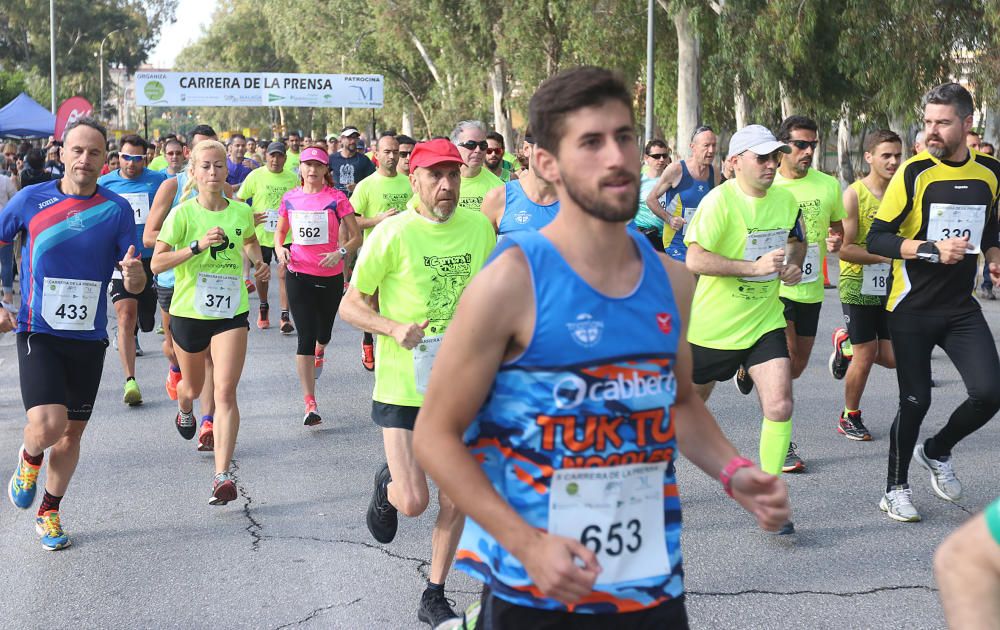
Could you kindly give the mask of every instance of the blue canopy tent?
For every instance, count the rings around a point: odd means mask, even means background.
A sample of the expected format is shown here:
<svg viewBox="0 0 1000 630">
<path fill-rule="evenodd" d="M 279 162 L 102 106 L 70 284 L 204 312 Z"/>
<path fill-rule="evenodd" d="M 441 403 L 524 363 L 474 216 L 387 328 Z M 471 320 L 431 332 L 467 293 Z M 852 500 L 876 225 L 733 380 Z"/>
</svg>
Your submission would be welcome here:
<svg viewBox="0 0 1000 630">
<path fill-rule="evenodd" d="M 54 133 L 56 116 L 51 113 L 25 93 L 22 92 L 10 102 L 0 109 L 0 138 L 25 138 L 48 137 Z"/>
</svg>

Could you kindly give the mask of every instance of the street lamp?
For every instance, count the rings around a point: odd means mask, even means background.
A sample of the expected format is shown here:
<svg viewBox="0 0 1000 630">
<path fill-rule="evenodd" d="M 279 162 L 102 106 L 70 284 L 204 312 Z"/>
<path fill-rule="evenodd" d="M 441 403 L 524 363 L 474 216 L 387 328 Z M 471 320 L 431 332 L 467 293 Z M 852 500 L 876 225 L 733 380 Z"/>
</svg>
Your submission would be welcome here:
<svg viewBox="0 0 1000 630">
<path fill-rule="evenodd" d="M 105 111 L 104 71 L 103 52 L 103 47 L 108 38 L 115 33 L 119 32 L 126 29 L 125 27 L 114 30 L 108 33 L 102 40 L 99 49 L 100 94 L 101 98 L 100 116 L 101 120 L 104 121 Z"/>
</svg>

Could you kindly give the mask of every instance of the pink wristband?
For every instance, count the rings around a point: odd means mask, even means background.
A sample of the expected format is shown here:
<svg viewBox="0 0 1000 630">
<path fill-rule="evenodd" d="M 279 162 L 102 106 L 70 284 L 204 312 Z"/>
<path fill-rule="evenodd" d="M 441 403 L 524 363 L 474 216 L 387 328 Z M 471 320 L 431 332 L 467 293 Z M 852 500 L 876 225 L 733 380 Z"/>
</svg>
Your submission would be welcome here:
<svg viewBox="0 0 1000 630">
<path fill-rule="evenodd" d="M 753 462 L 741 456 L 738 455 L 733 457 L 721 472 L 719 478 L 727 495 L 733 497 L 731 485 L 732 477 L 739 468 L 754 467 Z"/>
</svg>

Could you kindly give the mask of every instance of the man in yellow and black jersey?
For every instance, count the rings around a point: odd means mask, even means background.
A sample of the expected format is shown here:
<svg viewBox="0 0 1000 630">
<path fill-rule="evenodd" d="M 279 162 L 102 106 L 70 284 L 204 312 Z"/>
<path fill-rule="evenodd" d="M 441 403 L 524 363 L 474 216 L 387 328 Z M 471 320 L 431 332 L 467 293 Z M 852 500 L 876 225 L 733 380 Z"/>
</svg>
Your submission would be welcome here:
<svg viewBox="0 0 1000 630">
<path fill-rule="evenodd" d="M 1000 360 L 990 332 L 979 305 L 972 295 L 979 253 L 984 252 L 994 284 L 1000 279 L 1000 248 L 997 213 L 1000 190 L 1000 161 L 967 148 L 964 140 L 973 123 L 972 95 L 959 84 L 949 83 L 930 90 L 923 99 L 926 150 L 907 161 L 891 180 L 868 234 L 868 252 L 894 260 L 886 306 L 899 383 L 899 408 L 891 430 L 887 488 L 879 507 L 896 520 L 911 522 L 921 518 L 912 504 L 907 475 L 911 457 L 930 471 L 933 490 L 939 497 L 953 502 L 961 497 L 962 487 L 954 472 L 951 451 L 958 442 L 987 423 L 1000 408 Z M 954 411 L 943 429 L 921 444 L 917 444 L 920 425 L 930 406 L 931 382 L 930 357 L 933 346 L 940 346 L 954 362 L 968 391 L 968 398 Z"/>
</svg>

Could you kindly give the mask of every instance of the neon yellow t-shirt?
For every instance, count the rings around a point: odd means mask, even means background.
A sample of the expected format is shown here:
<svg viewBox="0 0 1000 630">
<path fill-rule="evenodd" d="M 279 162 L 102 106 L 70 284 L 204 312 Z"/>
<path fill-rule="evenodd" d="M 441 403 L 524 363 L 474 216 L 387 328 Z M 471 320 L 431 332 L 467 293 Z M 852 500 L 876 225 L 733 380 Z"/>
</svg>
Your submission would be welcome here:
<svg viewBox="0 0 1000 630">
<path fill-rule="evenodd" d="M 788 233 L 794 226 L 798 213 L 798 205 L 791 193 L 773 186 L 764 198 L 756 198 L 745 194 L 733 179 L 711 190 L 702 200 L 688 227 L 684 241 L 689 246 L 694 243 L 715 254 L 734 260 L 756 259 L 767 251 L 786 247 Z M 703 275 L 698 280 L 692 302 L 688 339 L 690 343 L 709 348 L 725 350 L 739 350 L 749 348 L 766 333 L 785 326 L 782 303 L 778 299 L 778 279 L 723 277 Z"/>
<path fill-rule="evenodd" d="M 354 270 L 352 282 L 362 294 L 371 295 L 378 291 L 380 312 L 384 317 L 398 322 L 419 323 L 430 320 L 424 335 L 431 337 L 443 334 L 452 317 L 462 291 L 486 261 L 495 245 L 495 231 L 484 214 L 457 207 L 455 213 L 446 223 L 436 223 L 416 212 L 406 212 L 387 219 L 374 228 L 366 246 L 362 248 Z M 380 335 L 376 347 L 376 366 L 373 399 L 381 403 L 420 407 L 424 396 L 416 390 L 413 353 L 399 346 L 393 337 Z"/>
<path fill-rule="evenodd" d="M 478 175 L 470 178 L 462 177 L 460 187 L 460 196 L 458 204 L 459 207 L 477 211 L 481 211 L 481 206 L 484 198 L 487 193 L 494 188 L 504 185 L 503 181 L 483 166 Z"/>
<path fill-rule="evenodd" d="M 284 170 L 291 172 L 297 173 L 300 162 L 300 153 L 295 153 L 289 150 L 286 153 L 286 160 Z"/>
<path fill-rule="evenodd" d="M 357 183 L 350 198 L 351 204 L 359 215 L 370 219 L 392 208 L 402 211 L 406 208 L 407 202 L 413 195 L 408 176 L 398 173 L 393 177 L 387 177 L 377 172 Z M 373 228 L 364 229 L 364 240 L 368 239 Z"/>
<path fill-rule="evenodd" d="M 793 286 L 781 285 L 779 296 L 801 303 L 817 303 L 823 301 L 824 292 L 822 266 L 825 264 L 826 246 L 825 240 L 831 223 L 842 220 L 846 215 L 842 200 L 840 185 L 835 178 L 810 167 L 805 177 L 797 179 L 787 179 L 776 173 L 773 187 L 788 190 L 796 199 L 805 224 L 809 249 L 803 265 L 803 281 Z"/>
<path fill-rule="evenodd" d="M 253 170 L 246 178 L 238 191 L 237 196 L 243 200 L 251 199 L 250 205 L 254 212 L 267 212 L 268 216 L 262 224 L 256 226 L 255 232 L 261 246 L 274 248 L 274 231 L 277 225 L 279 206 L 283 195 L 299 185 L 299 177 L 292 172 L 283 170 L 279 173 L 273 173 L 265 167 Z M 286 237 L 286 244 L 293 242 L 290 230 Z"/>
<path fill-rule="evenodd" d="M 158 240 L 179 249 L 188 246 L 190 242 L 201 239 L 211 227 L 222 227 L 228 241 L 202 252 L 174 268 L 175 272 L 174 293 L 169 311 L 170 315 L 205 320 L 226 319 L 223 315 L 210 315 L 206 313 L 232 311 L 230 317 L 249 311 L 247 290 L 242 275 L 244 238 L 254 233 L 252 210 L 245 203 L 230 200 L 226 210 L 214 211 L 203 208 L 195 197 L 174 207 L 164 221 Z"/>
<path fill-rule="evenodd" d="M 147 168 L 157 171 L 164 171 L 168 167 L 168 163 L 164 155 L 160 154 L 155 156 L 153 160 L 149 164 Z"/>
</svg>

